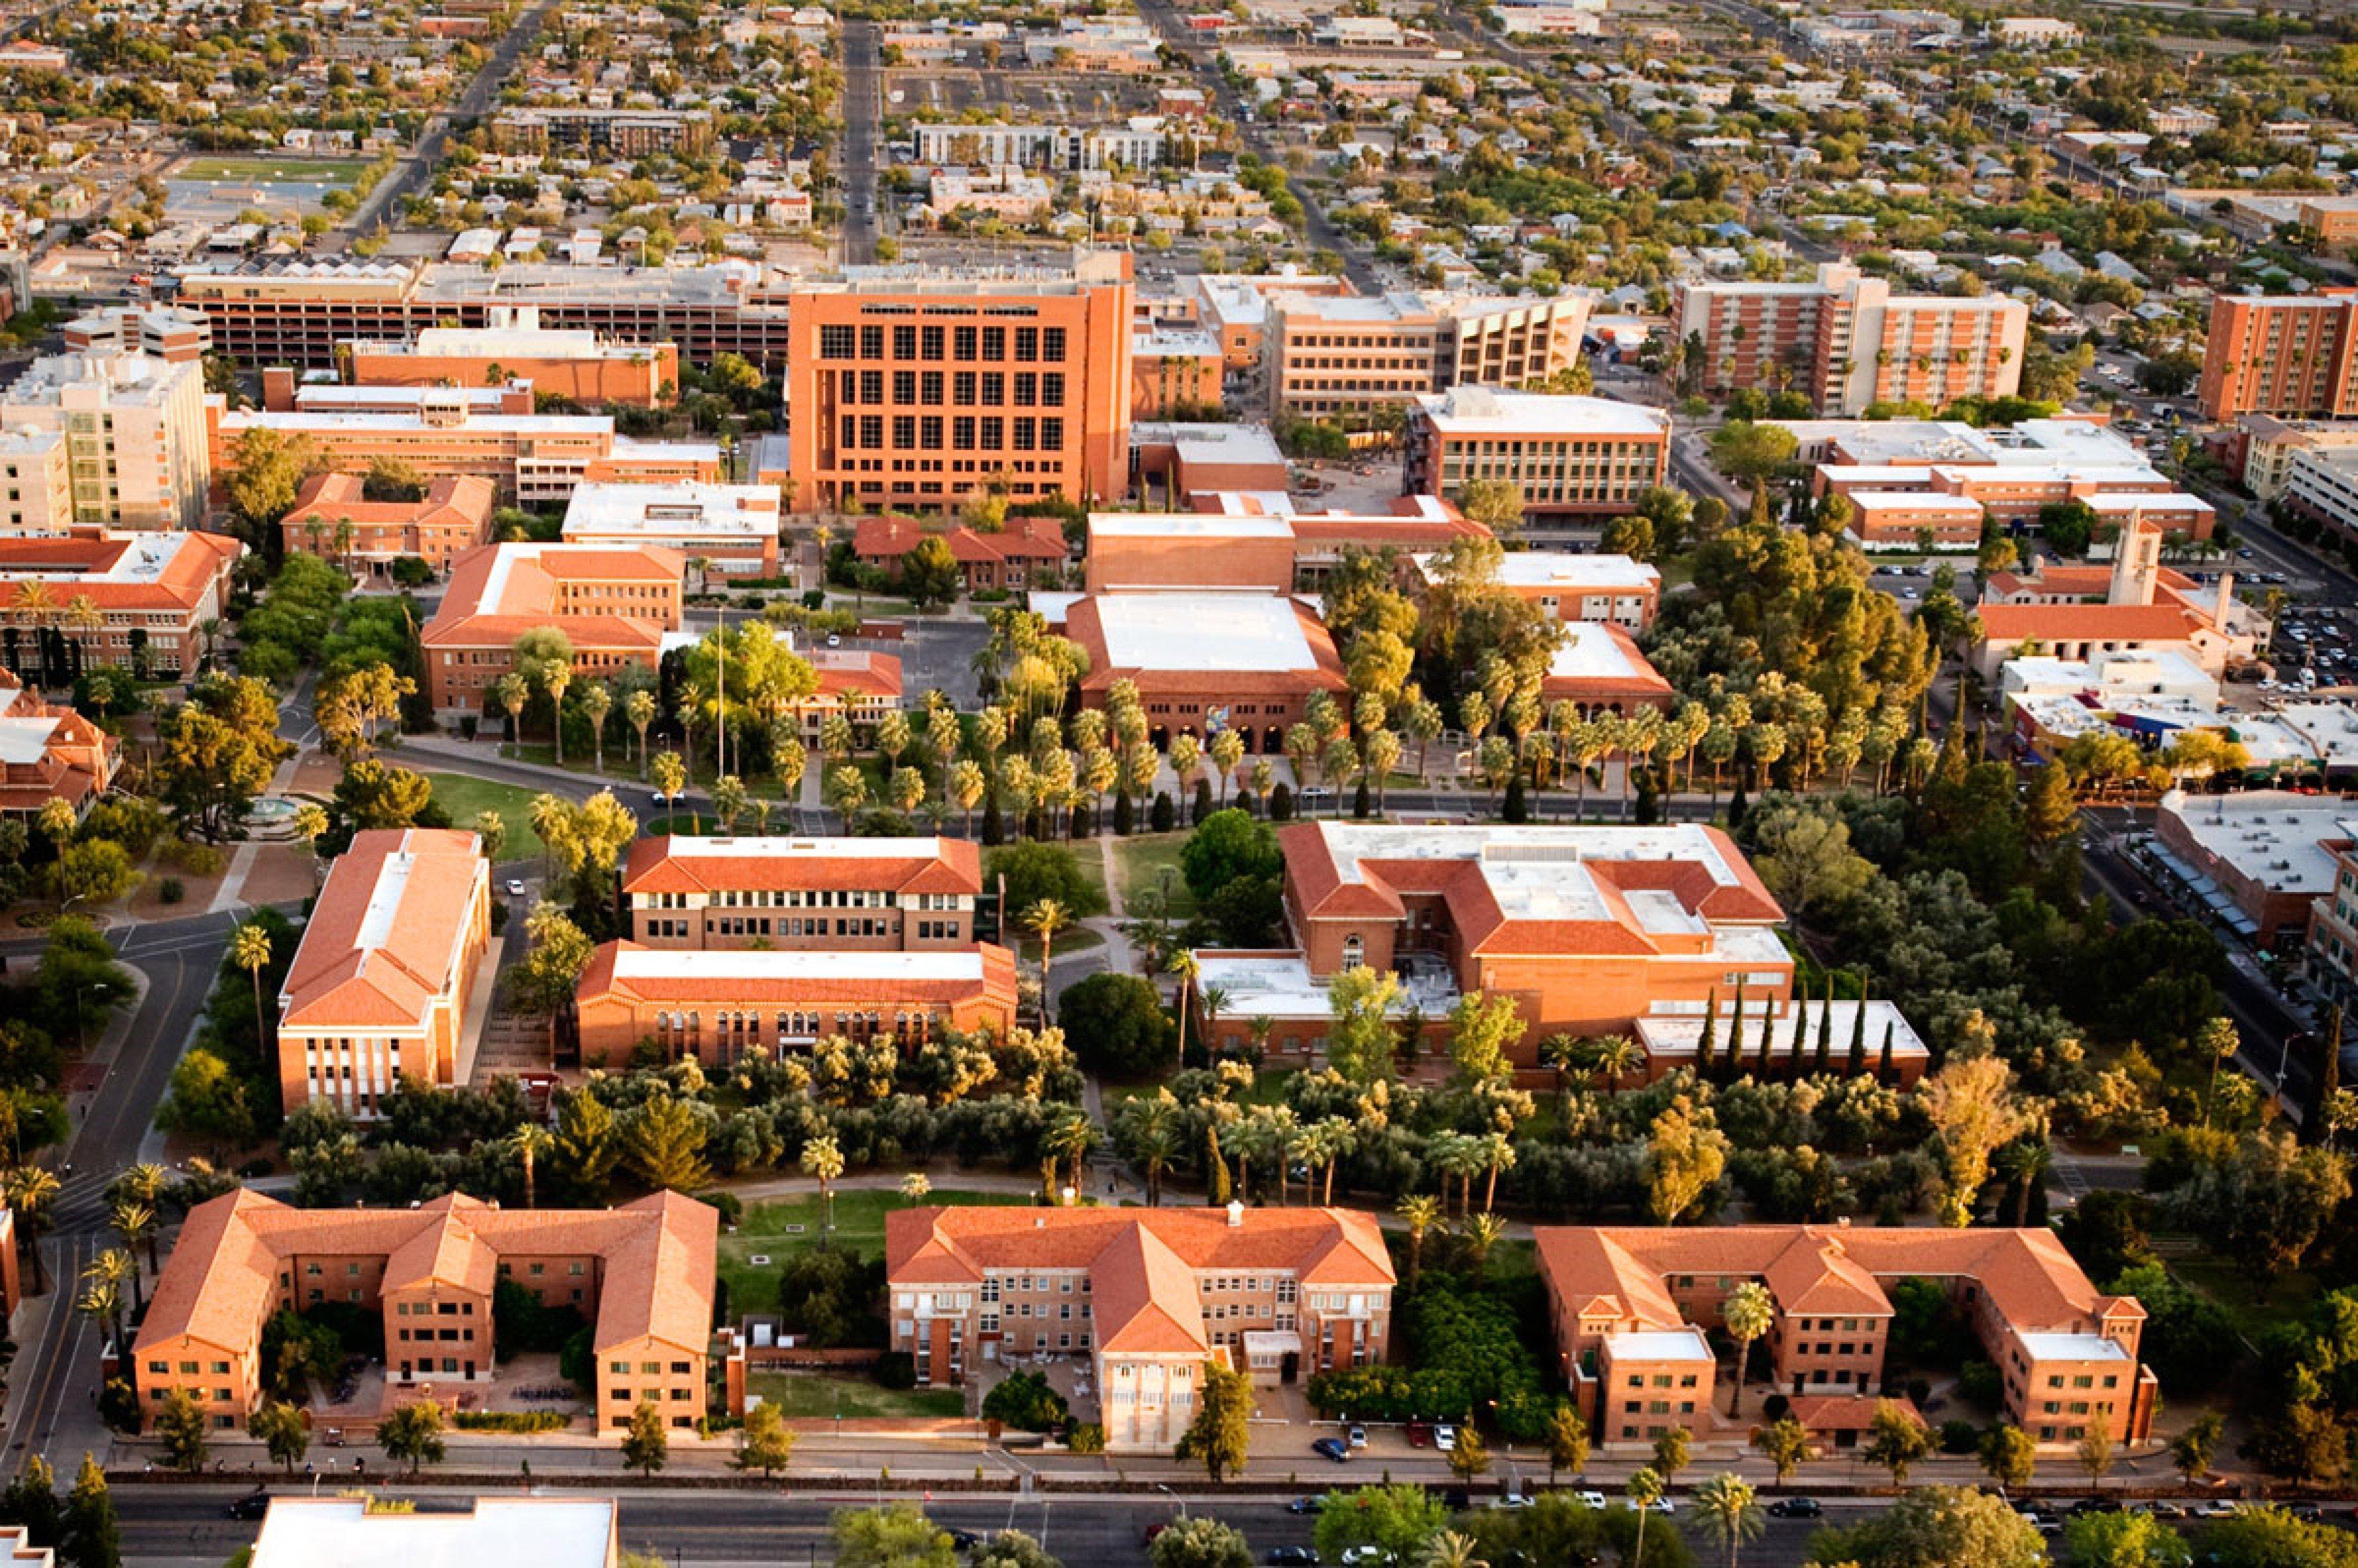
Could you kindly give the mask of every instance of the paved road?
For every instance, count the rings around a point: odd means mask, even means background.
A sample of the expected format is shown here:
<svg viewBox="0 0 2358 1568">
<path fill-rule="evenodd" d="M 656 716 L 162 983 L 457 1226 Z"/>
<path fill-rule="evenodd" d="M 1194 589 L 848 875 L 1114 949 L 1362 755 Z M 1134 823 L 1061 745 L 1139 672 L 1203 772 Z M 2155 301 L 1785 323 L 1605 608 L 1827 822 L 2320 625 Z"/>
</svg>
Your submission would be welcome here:
<svg viewBox="0 0 2358 1568">
<path fill-rule="evenodd" d="M 1257 1556 L 1276 1546 L 1310 1543 L 1314 1520 L 1289 1513 L 1281 1499 L 1156 1492 L 1116 1496 L 925 1498 L 903 1493 L 894 1499 L 918 1502 L 931 1518 L 948 1527 L 985 1533 L 1011 1526 L 1041 1538 L 1049 1552 L 1072 1564 L 1128 1565 L 1146 1563 L 1143 1531 L 1188 1511 L 1213 1514 L 1244 1531 Z M 620 1493 L 622 1545 L 676 1565 L 809 1564 L 833 1561 L 827 1520 L 839 1508 L 873 1506 L 875 1496 L 855 1491 L 825 1494 L 625 1490 Z M 254 1539 L 257 1527 L 222 1517 L 233 1489 L 174 1486 L 120 1487 L 116 1493 L 126 1560 L 157 1568 L 213 1567 Z M 1763 1538 L 1745 1548 L 1745 1561 L 1756 1568 L 1794 1568 L 1804 1561 L 1814 1525 L 1769 1519 Z M 427 1487 L 410 1493 L 422 1511 L 461 1508 L 465 1502 L 448 1489 Z M 1695 1534 L 1698 1553 L 1711 1549 Z M 1692 1518 L 1680 1521 L 1694 1535 Z"/>
<path fill-rule="evenodd" d="M 877 28 L 871 20 L 848 20 L 843 24 L 845 134 L 841 176 L 845 195 L 846 214 L 842 227 L 843 258 L 848 265 L 866 265 L 875 261 L 878 229 L 877 209 L 882 79 Z"/>
<path fill-rule="evenodd" d="M 340 226 L 322 239 L 321 251 L 340 250 L 370 232 L 382 217 L 429 180 L 445 152 L 454 124 L 481 118 L 536 35 L 555 0 L 536 0 L 504 35 L 451 109 L 430 119 L 406 154 Z"/>
</svg>

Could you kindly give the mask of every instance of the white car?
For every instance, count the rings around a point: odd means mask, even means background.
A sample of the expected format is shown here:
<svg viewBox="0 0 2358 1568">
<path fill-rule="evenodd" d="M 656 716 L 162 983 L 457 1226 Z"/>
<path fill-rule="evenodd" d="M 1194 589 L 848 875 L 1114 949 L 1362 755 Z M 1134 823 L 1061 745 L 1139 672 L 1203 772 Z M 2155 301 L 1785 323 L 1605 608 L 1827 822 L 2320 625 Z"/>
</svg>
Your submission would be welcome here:
<svg viewBox="0 0 2358 1568">
<path fill-rule="evenodd" d="M 1601 1491 L 1592 1490 L 1582 1490 L 1574 1494 L 1574 1500 L 1585 1507 L 1600 1510 L 1608 1507 L 1608 1499 Z"/>
<path fill-rule="evenodd" d="M 506 891 L 511 896 L 522 896 L 527 892 L 526 883 L 519 880 L 510 880 L 505 883 Z"/>
<path fill-rule="evenodd" d="M 1353 1449 L 1362 1449 L 1368 1446 L 1368 1435 L 1363 1426 L 1354 1425 L 1348 1429 L 1347 1436 L 1349 1446 Z"/>
<path fill-rule="evenodd" d="M 1433 1441 L 1435 1449 L 1444 1454 L 1454 1452 L 1457 1442 L 1457 1435 L 1453 1425 L 1441 1424 L 1433 1428 Z"/>
<path fill-rule="evenodd" d="M 1676 1511 L 1674 1500 L 1665 1496 L 1657 1498 L 1642 1510 L 1666 1516 L 1674 1515 Z"/>
<path fill-rule="evenodd" d="M 2194 1516 L 2199 1519 L 2212 1519 L 2238 1517 L 2243 1511 L 2242 1505 L 2237 1501 L 2222 1498 L 2204 1502 L 2194 1509 Z"/>
<path fill-rule="evenodd" d="M 1341 1562 L 1348 1568 L 1357 1568 L 1360 1565 L 1380 1565 L 1390 1562 L 1389 1556 L 1382 1548 L 1372 1544 L 1364 1544 L 1346 1548 L 1341 1555 Z"/>
</svg>

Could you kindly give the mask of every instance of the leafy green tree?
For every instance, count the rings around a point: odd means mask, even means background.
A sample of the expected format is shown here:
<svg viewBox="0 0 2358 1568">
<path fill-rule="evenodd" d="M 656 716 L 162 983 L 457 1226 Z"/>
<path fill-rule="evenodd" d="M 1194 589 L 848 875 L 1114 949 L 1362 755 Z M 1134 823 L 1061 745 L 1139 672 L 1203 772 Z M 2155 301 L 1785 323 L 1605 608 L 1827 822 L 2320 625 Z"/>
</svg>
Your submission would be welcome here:
<svg viewBox="0 0 2358 1568">
<path fill-rule="evenodd" d="M 406 1464 L 413 1477 L 424 1464 L 439 1464 L 446 1455 L 443 1412 L 433 1401 L 419 1401 L 400 1407 L 378 1425 L 378 1440 L 388 1457 L 396 1464 Z"/>
<path fill-rule="evenodd" d="M 1545 1438 L 1550 1465 L 1550 1484 L 1553 1487 L 1559 1470 L 1569 1470 L 1576 1476 L 1584 1474 L 1591 1449 L 1591 1438 L 1585 1422 L 1575 1407 L 1567 1400 L 1558 1404 L 1550 1418 Z"/>
<path fill-rule="evenodd" d="M 2006 1422 L 1993 1427 L 1981 1440 L 1979 1454 L 1984 1468 L 2000 1487 L 2017 1490 L 2029 1484 L 2037 1460 L 2037 1444 L 2021 1427 Z"/>
<path fill-rule="evenodd" d="M 1765 1516 L 1758 1504 L 1754 1487 L 1733 1474 L 1722 1474 L 1707 1480 L 1696 1489 L 1693 1500 L 1706 1532 L 1720 1542 L 1725 1553 L 1727 1568 L 1737 1568 L 1740 1546 L 1759 1537 L 1765 1528 Z"/>
<path fill-rule="evenodd" d="M 1019 1530 L 1002 1530 L 989 1538 L 969 1560 L 969 1568 L 1063 1568 L 1058 1560 L 1047 1552 L 1037 1540 Z"/>
<path fill-rule="evenodd" d="M 56 1489 L 55 1474 L 46 1458 L 38 1453 L 29 1454 L 18 1474 L 0 1495 L 0 1521 L 23 1527 L 36 1543 L 57 1543 L 63 1536 L 63 1509 Z"/>
<path fill-rule="evenodd" d="M 1176 1458 L 1203 1462 L 1209 1478 L 1217 1484 L 1233 1471 L 1241 1470 L 1249 1456 L 1251 1416 L 1255 1406 L 1249 1377 L 1209 1359 L 1202 1365 L 1197 1411 L 1176 1448 Z"/>
<path fill-rule="evenodd" d="M 119 1521 L 105 1476 L 91 1454 L 86 1452 L 62 1510 L 60 1555 L 73 1568 L 120 1568 L 122 1558 Z"/>
<path fill-rule="evenodd" d="M 733 1462 L 738 1469 L 759 1469 L 765 1479 L 790 1464 L 796 1433 L 787 1426 L 778 1407 L 766 1402 L 748 1409 L 741 1430 L 739 1449 Z"/>
<path fill-rule="evenodd" d="M 1926 1486 L 1903 1494 L 1888 1510 L 1848 1527 L 1823 1529 L 1810 1543 L 1810 1560 L 1822 1563 L 1855 1563 L 1860 1568 L 2046 1568 L 2047 1552 L 2035 1526 L 1998 1497 L 1967 1488 Z"/>
<path fill-rule="evenodd" d="M 2358 1538 L 2332 1525 L 2299 1520 L 2280 1508 L 2258 1508 L 2205 1524 L 2192 1544 L 2204 1568 L 2352 1568 L 2358 1563 Z"/>
<path fill-rule="evenodd" d="M 665 1465 L 668 1456 L 668 1437 L 662 1411 L 653 1400 L 643 1398 L 634 1408 L 622 1443 L 622 1453 L 626 1466 L 641 1469 L 643 1476 L 649 1476 Z"/>
<path fill-rule="evenodd" d="M 1070 1046 L 1087 1069 L 1119 1078 L 1159 1077 L 1178 1062 L 1175 1029 L 1152 983 L 1139 976 L 1101 971 L 1065 989 L 1057 1000 L 1057 1020 Z"/>
<path fill-rule="evenodd" d="M 1004 911 L 1013 917 L 1044 901 L 1054 901 L 1078 917 L 1103 912 L 1103 896 L 1082 873 L 1075 852 L 1063 845 L 1028 842 L 994 849 L 985 860 L 984 881 L 987 887 L 997 888 L 1005 878 Z"/>
<path fill-rule="evenodd" d="M 912 1504 L 897 1503 L 878 1508 L 838 1509 L 830 1522 L 837 1568 L 958 1568 L 957 1555 L 949 1534 Z"/>
<path fill-rule="evenodd" d="M 1196 827 L 1180 849 L 1180 864 L 1188 886 L 1198 899 L 1207 899 L 1234 881 L 1278 875 L 1283 865 L 1269 826 L 1238 808 L 1215 811 Z"/>
<path fill-rule="evenodd" d="M 1815 1455 L 1807 1426 L 1789 1414 L 1757 1430 L 1752 1444 L 1773 1466 L 1778 1487 L 1785 1487 L 1799 1466 Z"/>
<path fill-rule="evenodd" d="M 897 568 L 897 586 L 919 611 L 951 602 L 957 599 L 963 585 L 962 574 L 947 542 L 938 535 L 927 535 L 900 559 Z"/>
<path fill-rule="evenodd" d="M 2187 1568 L 2192 1556 L 2187 1541 L 2177 1530 L 2149 1514 L 2127 1512 L 2075 1515 L 2065 1521 L 2062 1540 L 2067 1558 L 2077 1568 Z"/>
<path fill-rule="evenodd" d="M 321 463 L 319 453 L 307 436 L 290 436 L 272 427 L 258 426 L 245 430 L 233 446 L 230 470 L 222 481 L 230 506 L 246 526 L 248 542 L 257 545 L 294 509 L 302 481 Z"/>
<path fill-rule="evenodd" d="M 1904 1406 L 1889 1400 L 1879 1400 L 1870 1422 L 1866 1442 L 1861 1447 L 1862 1456 L 1869 1463 L 1890 1470 L 1896 1487 L 1904 1487 L 1909 1470 L 1932 1452 L 1932 1437 L 1921 1421 Z"/>
<path fill-rule="evenodd" d="M 1209 1516 L 1196 1515 L 1175 1521 L 1158 1534 L 1147 1552 L 1151 1568 L 1253 1568 L 1255 1560 L 1244 1534 L 1232 1526 Z"/>
<path fill-rule="evenodd" d="M 155 1430 L 168 1466 L 192 1475 L 201 1470 L 207 1454 L 207 1422 L 203 1410 L 186 1388 L 171 1389 L 155 1419 Z"/>
<path fill-rule="evenodd" d="M 247 1422 L 247 1433 L 262 1443 L 272 1460 L 279 1463 L 291 1476 L 294 1464 L 304 1457 L 309 1443 L 309 1426 L 301 1410 L 285 1400 L 266 1400 L 253 1411 Z"/>
<path fill-rule="evenodd" d="M 1328 1493 L 1320 1509 L 1313 1538 L 1322 1562 L 1338 1562 L 1353 1547 L 1375 1547 L 1384 1561 L 1403 1563 L 1417 1563 L 1428 1543 L 1449 1524 L 1449 1512 L 1440 1498 L 1421 1487 L 1402 1484 L 1363 1487 L 1354 1491 Z"/>
<path fill-rule="evenodd" d="M 694 1101 L 666 1094 L 651 1096 L 622 1123 L 622 1156 L 624 1163 L 652 1186 L 685 1193 L 708 1185 L 712 1173 L 703 1155 L 711 1132 L 707 1109 Z"/>
</svg>

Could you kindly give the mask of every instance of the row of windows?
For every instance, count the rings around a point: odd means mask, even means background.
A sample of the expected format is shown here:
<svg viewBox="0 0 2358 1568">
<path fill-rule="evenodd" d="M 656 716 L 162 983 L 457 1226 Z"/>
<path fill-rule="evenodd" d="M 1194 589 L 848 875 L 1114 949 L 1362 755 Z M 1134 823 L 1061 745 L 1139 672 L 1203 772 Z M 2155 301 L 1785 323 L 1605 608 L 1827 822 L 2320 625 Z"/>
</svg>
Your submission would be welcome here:
<svg viewBox="0 0 2358 1568">
<path fill-rule="evenodd" d="M 894 325 L 890 330 L 891 360 L 940 362 L 949 359 L 994 362 L 1009 360 L 1010 329 L 999 326 Z M 886 360 L 887 328 L 881 324 L 825 323 L 820 326 L 819 355 L 824 360 Z M 1012 330 L 1013 360 L 1019 362 L 1062 362 L 1067 351 L 1067 330 L 1063 327 L 1020 327 Z"/>
<path fill-rule="evenodd" d="M 886 417 L 875 415 L 842 415 L 839 426 L 839 446 L 846 450 L 944 450 L 969 451 L 1008 449 L 1017 451 L 1061 449 L 1065 441 L 1065 421 L 1061 417 L 953 416 L 892 416 L 890 443 L 886 443 Z"/>
<path fill-rule="evenodd" d="M 1017 407 L 1065 407 L 1067 379 L 1063 372 L 981 372 L 897 371 L 891 373 L 891 403 L 900 405 L 1001 407 L 1011 405 Z M 845 370 L 838 374 L 839 399 L 842 405 L 881 406 L 886 403 L 886 372 Z"/>
</svg>

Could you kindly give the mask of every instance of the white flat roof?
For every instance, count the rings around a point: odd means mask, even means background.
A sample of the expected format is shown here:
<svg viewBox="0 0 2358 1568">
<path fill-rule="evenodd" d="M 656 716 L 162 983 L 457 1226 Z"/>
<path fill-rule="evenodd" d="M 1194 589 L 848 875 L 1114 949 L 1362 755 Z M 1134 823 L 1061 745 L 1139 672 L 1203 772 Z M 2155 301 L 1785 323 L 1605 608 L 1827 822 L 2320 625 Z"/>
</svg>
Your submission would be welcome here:
<svg viewBox="0 0 2358 1568">
<path fill-rule="evenodd" d="M 2201 849 L 2274 892 L 2328 892 L 2334 883 L 2336 858 L 2320 846 L 2322 839 L 2350 837 L 2343 824 L 2358 814 L 2358 805 L 2337 797 L 2304 795 L 2284 791 L 2250 791 L 2230 795 L 2191 795 L 2174 790 L 2164 795 L 2158 809 L 2176 818 Z"/>
<path fill-rule="evenodd" d="M 752 540 L 777 535 L 780 523 L 779 491 L 773 486 L 686 482 L 657 484 L 586 482 L 576 486 L 569 498 L 562 530 L 568 538 L 584 535 L 620 538 L 697 536 Z"/>
<path fill-rule="evenodd" d="M 1715 1357 L 1701 1333 L 1692 1328 L 1626 1331 L 1606 1336 L 1605 1343 L 1609 1355 L 1617 1360 L 1674 1361 L 1711 1361 Z"/>
<path fill-rule="evenodd" d="M 700 979 L 716 981 L 812 980 L 837 979 L 908 982 L 975 980 L 983 974 L 983 956 L 977 948 L 926 952 L 832 950 L 667 950 L 625 947 L 615 953 L 616 979 Z"/>
<path fill-rule="evenodd" d="M 1485 386 L 1461 385 L 1443 394 L 1421 396 L 1418 401 L 1423 413 L 1442 433 L 1482 434 L 1490 431 L 1534 431 L 1546 434 L 1650 436 L 1666 434 L 1671 423 L 1669 413 L 1660 408 L 1578 395 L 1512 392 Z"/>
<path fill-rule="evenodd" d="M 1162 671 L 1260 672 L 1307 670 L 1317 666 L 1292 599 L 1267 594 L 1140 595 L 1113 593 L 1095 597 L 1110 667 Z"/>
<path fill-rule="evenodd" d="M 1500 557 L 1498 576 L 1501 585 L 1519 588 L 1594 588 L 1660 587 L 1660 574 L 1656 567 L 1624 555 L 1544 551 L 1509 551 Z M 1435 557 L 1427 555 L 1419 557 L 1420 565 Z"/>
<path fill-rule="evenodd" d="M 945 854 L 946 840 L 937 837 L 905 838 L 753 836 L 708 838 L 675 835 L 670 839 L 670 857 L 676 860 L 710 859 L 767 860 L 777 859 L 857 859 L 903 860 Z"/>
<path fill-rule="evenodd" d="M 1113 538 L 1240 538 L 1293 539 L 1294 531 L 1286 517 L 1241 514 L 1208 513 L 1091 513 L 1088 525 L 1091 535 Z"/>
<path fill-rule="evenodd" d="M 1980 518 L 1985 509 L 1982 503 L 1964 497 L 1934 492 L 1891 491 L 1855 491 L 1849 493 L 1857 510 L 1898 510 L 1943 513 Z"/>
<path fill-rule="evenodd" d="M 614 1542 L 616 1502 L 607 1498 L 478 1498 L 471 1512 L 369 1513 L 362 1498 L 274 1497 L 252 1553 L 253 1568 L 313 1568 L 330 1563 L 341 1568 L 480 1568 L 490 1563 L 531 1563 L 535 1568 L 603 1568 Z"/>
<path fill-rule="evenodd" d="M 1247 957 L 1201 952 L 1195 955 L 1199 968 L 1198 987 L 1217 986 L 1229 995 L 1228 1017 L 1265 1016 L 1282 1021 L 1322 1020 L 1331 1017 L 1331 1000 L 1326 985 L 1310 976 L 1305 960 L 1298 956 Z M 1414 1002 L 1429 1016 L 1435 1016 L 1435 1001 L 1442 1012 L 1455 1000 L 1454 985 L 1420 994 L 1403 976 L 1401 989 L 1387 1015 L 1404 1019 Z"/>
<path fill-rule="evenodd" d="M 2037 1360 L 2127 1361 L 2130 1357 L 2117 1342 L 2099 1334 L 2066 1332 L 2026 1332 L 2017 1336 L 2028 1355 Z"/>
<path fill-rule="evenodd" d="M 1650 666 L 1633 659 L 1625 644 L 1600 622 L 1569 622 L 1563 623 L 1563 637 L 1552 657 L 1549 676 L 1562 680 L 1639 680 L 1654 673 Z"/>
</svg>

